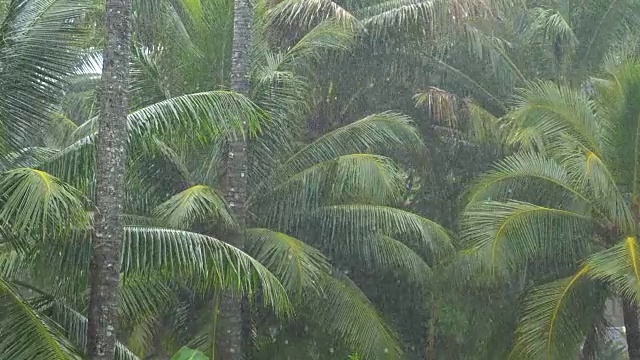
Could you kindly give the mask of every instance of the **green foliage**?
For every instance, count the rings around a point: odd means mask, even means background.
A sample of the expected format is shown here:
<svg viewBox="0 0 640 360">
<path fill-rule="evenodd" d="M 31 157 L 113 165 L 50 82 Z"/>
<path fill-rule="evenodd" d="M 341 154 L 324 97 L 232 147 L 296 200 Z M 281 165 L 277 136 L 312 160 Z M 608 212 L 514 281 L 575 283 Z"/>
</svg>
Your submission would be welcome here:
<svg viewBox="0 0 640 360">
<path fill-rule="evenodd" d="M 172 356 L 171 360 L 207 360 L 210 359 L 201 352 L 197 350 L 186 348 L 188 347 L 183 347 L 176 353 Z"/>
</svg>

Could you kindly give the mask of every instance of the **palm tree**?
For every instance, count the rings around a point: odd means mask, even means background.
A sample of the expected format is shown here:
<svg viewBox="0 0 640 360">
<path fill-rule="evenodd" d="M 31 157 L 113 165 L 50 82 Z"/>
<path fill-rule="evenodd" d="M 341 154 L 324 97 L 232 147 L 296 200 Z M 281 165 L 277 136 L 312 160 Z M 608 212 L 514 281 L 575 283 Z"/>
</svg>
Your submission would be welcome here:
<svg viewBox="0 0 640 360">
<path fill-rule="evenodd" d="M 52 127 L 45 123 L 30 135 L 31 142 L 18 142 L 23 148 L 3 154 L 1 181 L 4 187 L 1 206 L 3 223 L 0 257 L 0 302 L 6 311 L 0 324 L 3 337 L 0 347 L 0 358 L 27 359 L 42 356 L 53 359 L 78 358 L 87 348 L 87 321 L 82 314 L 86 306 L 91 240 L 92 217 L 87 212 L 94 194 L 94 141 L 98 133 L 96 116 L 79 127 L 61 114 L 52 114 L 56 107 L 52 104 L 44 108 L 42 117 L 51 121 Z M 123 280 L 120 311 L 129 322 L 133 315 L 141 316 L 141 309 L 153 309 L 167 300 L 167 284 L 177 282 L 191 288 L 202 288 L 203 282 L 243 293 L 253 293 L 260 286 L 264 304 L 273 303 L 277 311 L 285 309 L 287 301 L 281 285 L 264 267 L 240 251 L 213 238 L 185 231 L 169 230 L 155 227 L 127 226 L 125 230 L 120 271 Z M 127 123 L 129 143 L 135 153 L 144 148 L 145 142 L 157 136 L 195 132 L 205 137 L 228 136 L 243 129 L 240 118 L 247 122 L 247 132 L 254 132 L 265 114 L 243 96 L 224 91 L 214 91 L 185 95 L 140 107 L 129 115 Z M 40 4 L 24 2 L 11 8 L 15 17 L 39 30 L 23 34 L 45 35 L 52 40 L 62 30 L 56 29 L 80 14 L 74 6 L 68 8 L 55 3 L 42 10 Z M 50 67 L 36 68 L 46 76 L 57 76 L 62 80 L 65 73 L 54 67 L 54 60 Z M 120 344 L 116 348 L 116 359 L 136 359 L 133 353 Z M 94 74 L 80 74 L 77 81 L 96 81 Z M 27 106 L 7 101 L 12 112 Z M 50 130 L 57 130 L 68 134 L 60 139 L 55 139 Z M 57 54 L 41 50 L 38 54 L 26 53 L 40 60 L 43 54 Z M 79 62 L 75 61 L 64 70 L 69 74 Z M 58 148 L 44 148 L 42 144 L 57 144 Z M 63 48 L 64 55 L 80 60 L 70 56 L 70 48 Z M 6 23 L 14 31 L 15 27 L 9 18 Z M 52 89 L 62 88 L 61 84 L 52 83 Z M 12 59 L 22 61 L 17 51 Z M 127 200 L 125 209 L 133 207 Z M 30 40 L 36 45 L 42 39 Z M 62 39 L 77 40 L 67 35 Z M 70 104 L 63 101 L 62 108 Z"/>
<path fill-rule="evenodd" d="M 470 202 L 462 220 L 463 234 L 469 248 L 460 259 L 466 270 L 480 276 L 511 278 L 516 273 L 534 280 L 533 287 L 527 292 L 517 333 L 513 355 L 518 358 L 538 358 L 561 359 L 574 357 L 584 339 L 599 341 L 599 337 L 590 335 L 602 326 L 604 301 L 613 294 L 623 297 L 625 322 L 629 359 L 639 359 L 637 304 L 639 286 L 637 272 L 638 203 L 636 170 L 637 96 L 640 83 L 640 63 L 634 58 L 621 60 L 613 56 L 605 66 L 606 79 L 593 79 L 594 89 L 592 94 L 548 82 L 533 83 L 520 94 L 516 108 L 507 116 L 511 125 L 504 139 L 518 146 L 521 150 L 497 163 L 492 170 L 481 177 L 471 191 Z M 583 348 L 594 350 L 595 345 L 587 343 Z M 594 354 L 584 353 L 585 359 Z"/>
<path fill-rule="evenodd" d="M 238 225 L 237 231 L 229 237 L 230 244 L 240 249 L 244 249 L 244 244 L 246 217 L 247 172 L 248 168 L 247 155 L 247 143 L 244 138 L 239 138 L 230 142 L 227 163 L 227 171 L 225 172 L 226 200 L 229 205 Z M 233 38 L 231 48 L 231 90 L 247 96 L 250 90 L 251 67 L 250 57 L 253 27 L 253 6 L 251 0 L 234 0 L 233 21 Z M 222 360 L 234 360 L 243 358 L 242 343 L 243 331 L 246 327 L 246 319 L 243 323 L 242 304 L 242 299 L 235 298 L 229 294 L 225 294 L 220 301 L 221 318 L 225 331 L 221 333 L 219 352 Z M 248 330 L 243 333 L 248 337 Z"/>
<path fill-rule="evenodd" d="M 1 301 L 7 312 L 0 325 L 4 335 L 0 350 L 2 358 L 25 359 L 40 356 L 55 359 L 77 358 L 85 349 L 87 342 L 86 320 L 81 314 L 86 305 L 89 262 L 91 255 L 91 218 L 85 210 L 88 200 L 83 192 L 44 171 L 33 167 L 38 165 L 71 177 L 80 185 L 91 183 L 81 179 L 91 165 L 74 161 L 90 158 L 93 135 L 60 151 L 52 149 L 29 148 L 4 155 L 1 180 L 4 194 L 2 205 L 3 229 L 0 273 L 2 281 Z M 264 267 L 244 253 L 214 238 L 190 232 L 146 226 L 125 226 L 120 273 L 124 281 L 121 287 L 119 312 L 124 315 L 125 322 L 147 314 L 167 303 L 169 291 L 175 282 L 194 289 L 213 284 L 234 291 L 253 294 L 259 286 L 265 304 L 273 303 L 277 312 L 286 308 L 286 297 L 280 284 Z M 168 128 L 181 120 L 210 115 L 212 119 L 232 119 L 242 113 L 254 125 L 256 113 L 248 102 L 227 93 L 208 93 L 193 97 L 175 98 L 135 112 L 129 116 L 130 143 L 136 146 L 137 135 L 146 128 Z M 116 359 L 137 359 L 133 353 L 120 344 L 116 349 Z M 125 215 L 126 222 L 140 224 L 139 218 Z M 222 122 L 217 122 L 215 128 L 219 133 Z M 240 128 L 238 120 L 234 129 Z M 39 226 L 28 225 L 33 221 Z"/>
<path fill-rule="evenodd" d="M 127 145 L 127 128 L 129 69 L 131 26 L 131 0 L 108 0 L 105 5 L 105 17 L 106 39 L 103 55 L 101 108 L 96 150 L 96 187 L 95 198 L 96 214 L 93 229 L 93 249 L 91 265 L 91 288 L 88 313 L 88 357 L 92 360 L 100 360 L 113 359 L 115 352 L 115 334 L 117 330 L 118 298 L 120 257 L 123 234 L 122 209 L 124 200 L 125 184 L 124 180 Z"/>
</svg>

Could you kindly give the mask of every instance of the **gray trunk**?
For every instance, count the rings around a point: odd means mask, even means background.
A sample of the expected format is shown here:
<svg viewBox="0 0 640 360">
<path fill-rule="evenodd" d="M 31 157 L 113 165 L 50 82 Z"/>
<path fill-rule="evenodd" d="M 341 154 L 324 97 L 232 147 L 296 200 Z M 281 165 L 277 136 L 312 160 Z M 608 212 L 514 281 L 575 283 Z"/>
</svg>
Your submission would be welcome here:
<svg viewBox="0 0 640 360">
<path fill-rule="evenodd" d="M 117 308 L 121 246 L 123 238 L 123 227 L 120 215 L 123 207 L 124 178 L 127 144 L 127 95 L 131 30 L 131 0 L 106 0 L 105 22 L 106 28 L 106 42 L 103 58 L 102 83 L 103 90 L 96 156 L 96 193 L 95 197 L 96 211 L 93 238 L 93 252 L 90 271 L 91 288 L 88 315 L 88 360 L 113 360 L 115 351 L 115 338 L 118 312 Z"/>
<path fill-rule="evenodd" d="M 226 199 L 239 225 L 239 232 L 230 235 L 226 240 L 235 247 L 243 249 L 244 245 L 244 232 L 246 220 L 247 169 L 247 144 L 243 137 L 230 142 L 225 182 L 226 188 Z M 247 96 L 250 89 L 250 50 L 252 38 L 252 28 L 253 6 L 251 0 L 234 0 L 234 30 L 232 48 L 231 81 L 231 90 Z M 219 358 L 223 360 L 234 360 L 243 358 L 242 346 L 243 338 L 243 328 L 242 297 L 225 294 L 222 298 L 220 304 L 220 322 L 223 327 L 220 336 L 218 348 Z M 246 131 L 246 122 L 242 122 Z"/>
<path fill-rule="evenodd" d="M 636 304 L 624 298 L 623 301 L 623 311 L 625 328 L 628 351 L 629 356 L 629 360 L 640 360 L 640 329 L 638 315 L 638 308 Z"/>
</svg>

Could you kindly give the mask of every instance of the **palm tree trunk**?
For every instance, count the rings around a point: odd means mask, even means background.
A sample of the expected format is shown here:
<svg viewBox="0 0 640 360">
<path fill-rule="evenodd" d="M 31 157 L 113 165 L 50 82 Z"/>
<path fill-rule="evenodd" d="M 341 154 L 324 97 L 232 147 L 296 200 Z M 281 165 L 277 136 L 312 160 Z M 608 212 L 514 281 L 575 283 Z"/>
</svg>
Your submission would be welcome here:
<svg viewBox="0 0 640 360">
<path fill-rule="evenodd" d="M 638 317 L 638 308 L 633 302 L 625 298 L 623 301 L 623 313 L 626 336 L 627 344 L 628 348 L 629 360 L 640 360 L 640 327 Z"/>
<path fill-rule="evenodd" d="M 429 324 L 428 329 L 427 343 L 425 360 L 431 360 L 436 359 L 436 347 L 435 349 L 436 341 L 436 326 L 438 314 L 438 305 L 435 301 L 435 297 L 432 297 L 431 312 L 430 317 L 428 323 Z"/>
<path fill-rule="evenodd" d="M 102 83 L 103 89 L 101 112 L 97 142 L 96 193 L 95 197 L 96 211 L 93 238 L 93 252 L 90 271 L 90 281 L 91 285 L 88 316 L 88 359 L 93 360 L 113 360 L 115 351 L 115 337 L 118 318 L 118 295 L 121 245 L 124 236 L 121 215 L 124 200 L 124 178 L 127 144 L 127 90 L 128 84 L 131 29 L 131 0 L 106 0 L 105 22 L 106 28 L 106 43 L 103 56 Z"/>
<path fill-rule="evenodd" d="M 594 325 L 591 329 L 587 335 L 585 342 L 582 349 L 580 360 L 596 360 L 597 340 L 597 329 Z"/>
<path fill-rule="evenodd" d="M 244 248 L 244 233 L 246 218 L 247 178 L 247 142 L 242 136 L 230 143 L 225 182 L 226 188 L 226 199 L 239 225 L 239 231 L 228 238 L 230 244 L 240 249 Z M 231 89 L 238 93 L 248 95 L 250 88 L 250 50 L 252 38 L 252 29 L 253 7 L 251 0 L 234 0 L 234 32 L 232 46 Z M 226 293 L 222 298 L 220 304 L 220 321 L 226 327 L 221 334 L 218 350 L 221 360 L 234 360 L 243 358 L 242 348 L 243 334 L 242 297 Z M 242 122 L 246 131 L 246 122 Z"/>
</svg>

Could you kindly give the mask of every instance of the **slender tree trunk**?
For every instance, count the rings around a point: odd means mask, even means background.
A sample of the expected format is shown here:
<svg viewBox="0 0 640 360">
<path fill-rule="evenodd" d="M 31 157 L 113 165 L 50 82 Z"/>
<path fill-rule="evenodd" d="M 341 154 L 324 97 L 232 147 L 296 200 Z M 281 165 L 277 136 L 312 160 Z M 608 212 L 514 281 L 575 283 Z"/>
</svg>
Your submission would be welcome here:
<svg viewBox="0 0 640 360">
<path fill-rule="evenodd" d="M 580 360 L 596 360 L 597 340 L 597 329 L 594 325 L 590 330 L 586 337 L 585 342 L 582 349 Z"/>
<path fill-rule="evenodd" d="M 240 249 L 244 248 L 244 234 L 246 218 L 247 170 L 247 142 L 242 136 L 230 143 L 225 182 L 226 188 L 226 199 L 239 225 L 239 231 L 226 240 L 232 245 Z M 252 39 L 252 29 L 253 7 L 251 0 L 234 0 L 234 30 L 232 46 L 231 89 L 236 92 L 247 96 L 250 89 L 250 51 Z M 221 360 L 234 360 L 243 358 L 242 346 L 243 340 L 243 315 L 242 306 L 243 300 L 241 296 L 226 294 L 222 298 L 220 304 L 220 322 L 225 327 L 220 336 L 218 351 Z M 243 120 L 244 130 L 248 129 L 247 124 Z"/>
<path fill-rule="evenodd" d="M 429 320 L 428 330 L 427 343 L 425 354 L 426 355 L 425 360 L 436 360 L 436 350 L 435 346 L 436 342 L 436 327 L 438 315 L 438 306 L 433 296 L 431 302 L 431 312 Z"/>
<path fill-rule="evenodd" d="M 103 94 L 97 142 L 96 193 L 95 197 L 96 211 L 93 238 L 93 252 L 90 270 L 91 287 L 88 316 L 88 359 L 93 360 L 113 360 L 115 351 L 115 337 L 118 318 L 118 295 L 121 246 L 124 234 L 121 216 L 124 194 L 124 176 L 127 148 L 127 93 L 129 74 L 129 64 L 131 29 L 131 0 L 106 0 L 106 43 L 103 56 L 102 80 Z"/>
<path fill-rule="evenodd" d="M 623 299 L 623 313 L 627 344 L 628 348 L 629 360 L 640 360 L 640 328 L 638 316 L 638 307 L 633 302 L 626 299 Z"/>
</svg>

